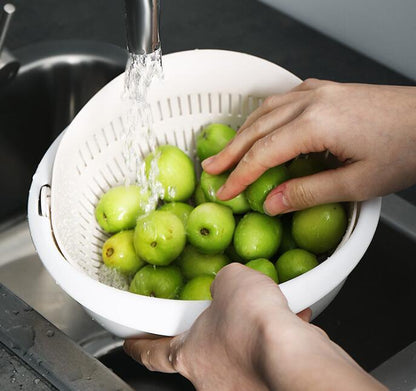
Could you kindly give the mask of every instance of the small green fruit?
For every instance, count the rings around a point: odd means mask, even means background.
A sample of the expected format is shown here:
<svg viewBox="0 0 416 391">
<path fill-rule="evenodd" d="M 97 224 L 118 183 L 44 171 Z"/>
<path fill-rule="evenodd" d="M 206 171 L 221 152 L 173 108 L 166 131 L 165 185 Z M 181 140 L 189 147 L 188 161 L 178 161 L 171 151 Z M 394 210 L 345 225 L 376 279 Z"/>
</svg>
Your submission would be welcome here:
<svg viewBox="0 0 416 391">
<path fill-rule="evenodd" d="M 211 284 L 214 280 L 213 276 L 206 275 L 202 275 L 194 278 L 186 283 L 181 292 L 179 298 L 182 300 L 212 300 L 212 297 L 210 289 Z"/>
<path fill-rule="evenodd" d="M 138 218 L 136 227 L 134 231 L 134 245 L 136 252 L 140 258 L 153 265 L 167 265 L 173 261 L 184 249 L 186 241 L 186 234 L 184 226 L 181 220 L 172 212 L 156 210 L 146 215 L 141 216 Z"/>
<path fill-rule="evenodd" d="M 139 258 L 136 254 L 133 243 L 133 238 L 134 234 L 132 229 L 126 231 L 122 231 L 115 234 L 106 240 L 102 249 L 102 255 L 103 261 L 106 266 L 117 270 L 121 273 L 128 276 L 137 272 L 145 263 L 144 261 Z"/>
<path fill-rule="evenodd" d="M 305 250 L 301 249 L 293 249 L 284 253 L 280 256 L 276 262 L 276 268 L 278 275 L 279 281 L 282 283 L 298 276 L 312 269 L 318 265 L 317 259 L 315 255 Z"/>
<path fill-rule="evenodd" d="M 149 180 L 150 184 L 155 181 L 161 184 L 162 190 L 161 198 L 166 201 L 185 201 L 189 199 L 194 192 L 196 181 L 196 176 L 192 160 L 178 147 L 170 145 L 165 145 L 159 147 L 152 153 L 146 157 L 145 164 L 146 174 Z"/>
<path fill-rule="evenodd" d="M 228 207 L 216 203 L 209 202 L 200 205 L 193 209 L 189 216 L 186 229 L 188 237 L 188 241 L 202 252 L 207 253 L 217 253 L 226 249 L 232 240 L 235 226 L 235 222 L 232 210 Z"/>
<path fill-rule="evenodd" d="M 196 148 L 198 157 L 201 161 L 220 152 L 236 134 L 236 131 L 230 127 L 226 125 L 218 123 L 214 123 L 205 127 L 198 135 L 196 141 Z"/>
<path fill-rule="evenodd" d="M 269 169 L 260 176 L 256 181 L 249 185 L 245 191 L 246 196 L 249 204 L 252 210 L 262 213 L 264 213 L 263 205 L 266 198 L 268 194 L 272 189 L 276 187 L 290 178 L 289 173 L 287 169 L 284 165 L 280 165 Z"/>
<path fill-rule="evenodd" d="M 205 195 L 199 182 L 196 186 L 195 191 L 193 197 L 195 205 L 197 206 L 201 204 L 209 201 Z"/>
<path fill-rule="evenodd" d="M 135 275 L 130 285 L 129 291 L 137 294 L 160 298 L 173 299 L 177 298 L 180 291 L 183 285 L 183 278 L 178 267 L 173 265 L 167 266 L 163 266 L 147 265 L 140 269 Z"/>
<path fill-rule="evenodd" d="M 187 221 L 190 213 L 193 209 L 194 208 L 190 205 L 182 202 L 170 202 L 172 203 L 167 203 L 163 205 L 159 208 L 159 210 L 172 212 L 173 213 L 181 220 L 184 225 L 184 227 L 186 227 Z"/>
<path fill-rule="evenodd" d="M 147 211 L 149 200 L 149 195 L 148 191 L 144 190 L 140 187 L 135 185 L 129 186 L 118 186 L 111 188 L 105 193 L 103 194 L 98 203 L 95 210 L 95 216 L 98 223 L 102 229 L 109 233 L 113 233 L 134 228 L 135 226 L 137 217 Z M 155 209 L 152 205 L 151 209 Z"/>
<path fill-rule="evenodd" d="M 252 260 L 246 263 L 246 266 L 258 271 L 266 275 L 271 278 L 271 279 L 277 283 L 278 283 L 278 277 L 276 269 L 273 263 L 267 259 L 263 258 L 259 258 L 259 259 Z"/>
<path fill-rule="evenodd" d="M 261 258 L 269 259 L 275 254 L 280 244 L 282 235 L 282 226 L 280 221 L 277 217 L 272 217 L 256 212 L 251 212 L 246 214 L 245 214 L 236 227 L 234 237 L 234 246 L 236 251 L 241 257 L 247 261 L 254 259 Z"/>
<path fill-rule="evenodd" d="M 216 198 L 216 193 L 219 189 L 226 181 L 228 177 L 228 174 L 213 175 L 206 173 L 208 172 L 203 171 L 201 175 L 201 187 L 206 197 L 209 201 L 214 202 L 230 207 L 235 214 L 241 214 L 246 212 L 250 210 L 250 206 L 248 202 L 244 193 L 245 192 L 241 193 L 232 199 L 231 200 L 223 201 Z"/>
<path fill-rule="evenodd" d="M 208 275 L 215 276 L 221 268 L 228 264 L 229 260 L 227 256 L 223 254 L 206 254 L 202 253 L 192 246 L 188 244 L 175 263 L 179 266 L 184 277 L 188 280 L 192 279 L 200 275 Z"/>
<path fill-rule="evenodd" d="M 343 207 L 340 203 L 329 203 L 298 211 L 293 214 L 292 233 L 294 239 L 299 247 L 317 254 L 321 254 L 334 249 L 342 238 L 346 230 L 347 224 L 347 220 L 346 213 Z"/>
</svg>

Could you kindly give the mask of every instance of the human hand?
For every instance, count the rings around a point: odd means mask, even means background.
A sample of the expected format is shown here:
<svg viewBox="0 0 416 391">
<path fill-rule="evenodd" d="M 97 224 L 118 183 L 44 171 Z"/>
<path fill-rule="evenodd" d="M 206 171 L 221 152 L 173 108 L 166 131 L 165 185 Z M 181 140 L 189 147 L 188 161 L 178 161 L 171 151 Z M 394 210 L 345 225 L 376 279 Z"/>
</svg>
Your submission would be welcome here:
<svg viewBox="0 0 416 391">
<path fill-rule="evenodd" d="M 302 209 L 324 203 L 346 201 L 359 201 L 401 190 L 416 182 L 416 87 L 383 86 L 359 84 L 344 84 L 313 79 L 309 79 L 288 93 L 272 96 L 266 99 L 262 105 L 250 115 L 230 144 L 216 156 L 206 159 L 202 164 L 204 170 L 213 175 L 234 168 L 227 181 L 217 194 L 218 199 L 227 200 L 237 195 L 269 168 L 284 163 L 300 154 L 329 151 L 342 163 L 341 167 L 329 170 L 310 176 L 288 180 L 271 191 L 265 201 L 264 210 L 271 215 Z"/>
<path fill-rule="evenodd" d="M 344 385 L 348 385 L 349 389 L 376 390 L 384 388 L 366 373 L 340 348 L 329 340 L 323 331 L 307 322 L 310 317 L 310 310 L 306 310 L 297 316 L 290 311 L 285 298 L 277 285 L 269 277 L 235 262 L 223 268 L 218 274 L 212 286 L 213 300 L 209 308 L 202 313 L 189 331 L 176 337 L 164 337 L 157 339 L 131 339 L 126 341 L 124 346 L 127 353 L 151 370 L 166 372 L 178 372 L 190 380 L 198 390 L 277 390 L 336 389 L 341 390 Z"/>
</svg>

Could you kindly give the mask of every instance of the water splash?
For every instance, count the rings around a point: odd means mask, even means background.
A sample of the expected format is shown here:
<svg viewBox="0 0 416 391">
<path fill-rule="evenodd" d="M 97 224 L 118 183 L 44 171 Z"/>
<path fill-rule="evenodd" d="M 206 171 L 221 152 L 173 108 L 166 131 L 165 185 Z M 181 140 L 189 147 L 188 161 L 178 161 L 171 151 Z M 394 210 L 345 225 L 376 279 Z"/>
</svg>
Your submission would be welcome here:
<svg viewBox="0 0 416 391">
<path fill-rule="evenodd" d="M 125 161 L 129 172 L 135 176 L 137 184 L 141 186 L 145 191 L 150 190 L 151 196 L 147 206 L 149 210 L 153 209 L 160 195 L 160 187 L 153 179 L 158 176 L 156 172 L 151 175 L 149 181 L 146 173 L 145 164 L 142 153 L 145 148 L 139 143 L 145 140 L 150 153 L 155 150 L 157 143 L 156 137 L 152 129 L 153 125 L 153 121 L 151 109 L 148 100 L 148 93 L 153 81 L 162 79 L 163 75 L 162 62 L 162 54 L 160 48 L 152 53 L 139 55 L 135 54 L 130 54 L 125 71 L 124 90 L 123 98 L 128 106 L 127 117 L 127 125 L 125 129 L 123 155 Z M 151 172 L 155 169 L 152 163 L 150 170 Z M 129 183 L 130 178 L 126 179 Z"/>
</svg>

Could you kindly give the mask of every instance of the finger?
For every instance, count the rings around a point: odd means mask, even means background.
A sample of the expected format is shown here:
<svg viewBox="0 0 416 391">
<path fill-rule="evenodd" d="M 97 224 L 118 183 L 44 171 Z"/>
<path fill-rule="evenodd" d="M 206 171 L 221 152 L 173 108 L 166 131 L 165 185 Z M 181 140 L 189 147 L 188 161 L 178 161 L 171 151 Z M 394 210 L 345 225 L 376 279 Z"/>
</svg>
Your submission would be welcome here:
<svg viewBox="0 0 416 391">
<path fill-rule="evenodd" d="M 292 121 L 302 113 L 306 105 L 305 98 L 298 101 L 281 106 L 262 116 L 250 126 L 242 133 L 236 136 L 230 144 L 220 152 L 212 159 L 208 159 L 202 163 L 203 169 L 212 175 L 216 175 L 234 166 L 240 161 L 254 143 L 274 131 Z"/>
<path fill-rule="evenodd" d="M 236 167 L 231 173 L 224 184 L 219 190 L 216 195 L 221 200 L 227 200 L 233 198 L 244 190 L 268 169 L 281 164 L 297 156 L 301 153 L 314 152 L 322 152 L 325 148 L 313 136 L 311 132 L 303 132 L 304 127 L 303 120 L 298 117 L 281 128 L 269 134 L 256 142 L 238 163 Z"/>
<path fill-rule="evenodd" d="M 262 104 L 255 110 L 250 114 L 242 125 L 237 132 L 237 135 L 243 132 L 260 118 L 265 115 L 269 113 L 277 108 L 292 102 L 299 100 L 304 94 L 297 93 L 293 93 L 294 90 L 284 93 L 272 95 L 266 98 Z"/>
<path fill-rule="evenodd" d="M 308 307 L 297 314 L 298 317 L 304 321 L 309 323 L 311 319 L 312 315 L 312 310 Z"/>
<path fill-rule="evenodd" d="M 354 201 L 360 201 L 367 198 L 366 191 L 368 178 L 362 175 L 366 171 L 364 162 L 357 162 L 331 170 L 324 171 L 313 175 L 290 180 L 272 190 L 268 195 L 264 203 L 264 209 L 267 214 L 272 215 L 308 208 L 316 205 L 333 202 Z"/>
<path fill-rule="evenodd" d="M 171 344 L 172 338 L 168 337 L 164 337 L 156 339 L 129 339 L 124 342 L 124 349 L 127 354 L 151 371 L 156 371 L 169 373 L 173 373 L 177 372 L 173 365 L 173 359 L 171 349 Z"/>
</svg>

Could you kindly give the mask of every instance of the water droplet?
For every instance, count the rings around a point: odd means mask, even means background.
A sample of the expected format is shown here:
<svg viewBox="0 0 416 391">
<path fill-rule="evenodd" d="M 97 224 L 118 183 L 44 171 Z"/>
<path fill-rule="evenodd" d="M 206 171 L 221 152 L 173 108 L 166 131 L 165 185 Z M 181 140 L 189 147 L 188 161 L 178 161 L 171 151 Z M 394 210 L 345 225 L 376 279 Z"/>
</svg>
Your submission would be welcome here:
<svg viewBox="0 0 416 391">
<path fill-rule="evenodd" d="M 49 337 L 53 337 L 55 334 L 56 333 L 52 330 L 47 330 L 46 334 L 48 338 Z"/>
</svg>

